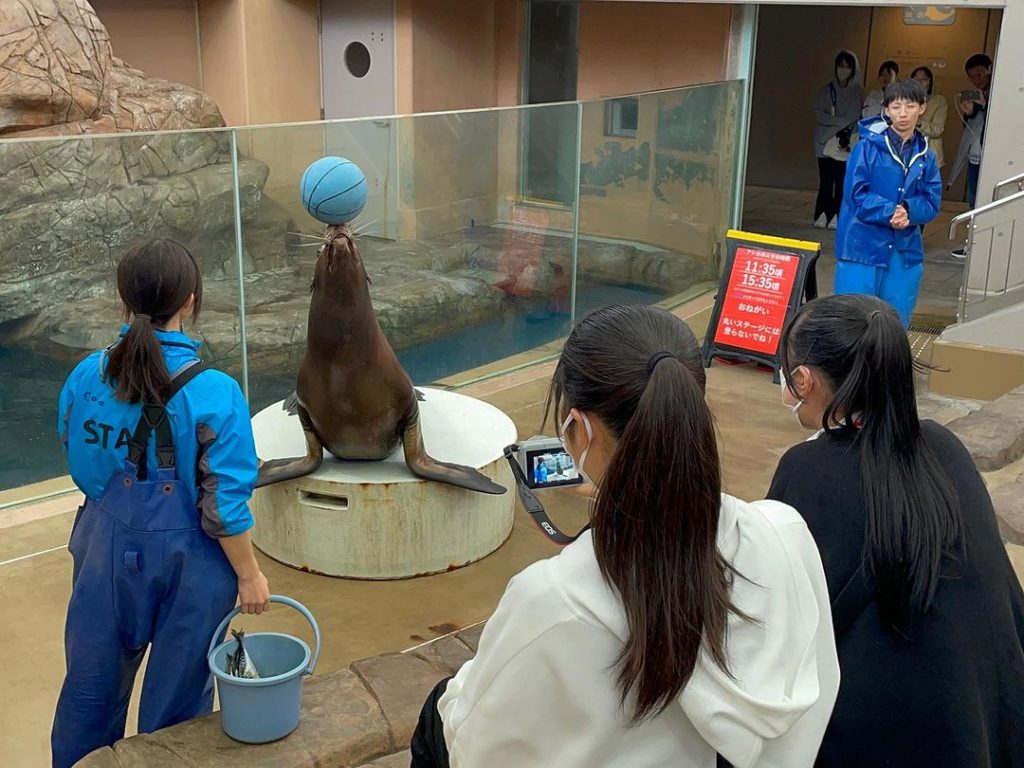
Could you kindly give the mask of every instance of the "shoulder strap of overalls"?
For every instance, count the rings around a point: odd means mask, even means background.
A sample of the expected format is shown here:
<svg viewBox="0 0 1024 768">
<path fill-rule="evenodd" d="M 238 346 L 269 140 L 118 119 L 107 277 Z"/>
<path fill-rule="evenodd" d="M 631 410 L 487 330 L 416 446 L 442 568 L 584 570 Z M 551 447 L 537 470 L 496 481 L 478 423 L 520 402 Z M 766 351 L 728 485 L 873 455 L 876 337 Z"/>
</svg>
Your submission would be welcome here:
<svg viewBox="0 0 1024 768">
<path fill-rule="evenodd" d="M 166 391 L 163 404 L 144 403 L 140 417 L 129 444 L 128 459 L 136 467 L 138 480 L 145 480 L 147 475 L 147 465 L 145 459 L 146 446 L 153 431 L 156 430 L 156 454 L 159 469 L 174 468 L 174 446 L 170 423 L 166 411 L 166 404 L 190 381 L 207 369 L 207 365 L 198 359 L 185 365 L 174 374 Z"/>
</svg>

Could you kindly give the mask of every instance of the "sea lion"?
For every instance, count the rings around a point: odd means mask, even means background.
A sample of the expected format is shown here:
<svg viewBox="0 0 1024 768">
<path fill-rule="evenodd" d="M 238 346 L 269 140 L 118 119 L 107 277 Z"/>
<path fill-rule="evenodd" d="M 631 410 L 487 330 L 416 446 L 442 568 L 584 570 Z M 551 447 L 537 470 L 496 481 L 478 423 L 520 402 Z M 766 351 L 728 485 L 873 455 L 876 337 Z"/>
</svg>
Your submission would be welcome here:
<svg viewBox="0 0 1024 768">
<path fill-rule="evenodd" d="M 368 288 L 370 280 L 348 226 L 329 227 L 325 244 L 320 249 L 311 286 L 311 298 L 305 354 L 299 370 L 295 395 L 285 403 L 285 407 L 299 416 L 307 442 L 307 456 L 269 461 L 260 465 L 257 487 L 305 476 L 315 471 L 322 462 L 324 447 L 337 458 L 348 460 L 383 460 L 402 442 L 407 466 L 417 476 L 484 493 L 502 494 L 507 490 L 470 467 L 437 461 L 426 453 L 419 424 L 418 395 L 384 335 L 375 316 Z"/>
</svg>

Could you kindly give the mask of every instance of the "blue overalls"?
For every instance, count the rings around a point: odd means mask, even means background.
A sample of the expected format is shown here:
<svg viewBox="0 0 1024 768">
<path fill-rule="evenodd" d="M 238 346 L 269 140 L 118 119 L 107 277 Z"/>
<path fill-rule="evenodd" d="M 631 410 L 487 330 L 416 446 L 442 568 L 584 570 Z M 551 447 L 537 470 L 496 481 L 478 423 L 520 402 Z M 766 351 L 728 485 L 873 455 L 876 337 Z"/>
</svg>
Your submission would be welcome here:
<svg viewBox="0 0 1024 768">
<path fill-rule="evenodd" d="M 133 682 L 147 646 L 151 650 L 140 701 L 139 732 L 150 732 L 211 711 L 214 692 L 205 654 L 214 629 L 236 602 L 237 578 L 219 543 L 203 529 L 193 490 L 177 472 L 171 424 L 166 407 L 145 405 L 130 441 L 123 469 L 111 476 L 99 500 L 88 499 L 78 512 L 68 546 L 74 561 L 72 590 L 65 629 L 67 672 L 58 703 L 51 739 L 54 768 L 68 768 L 91 751 L 122 739 Z M 168 404 L 176 391 L 203 369 L 197 361 L 177 371 Z M 151 435 L 155 435 L 157 461 L 154 476 L 147 476 L 147 447 Z"/>
</svg>

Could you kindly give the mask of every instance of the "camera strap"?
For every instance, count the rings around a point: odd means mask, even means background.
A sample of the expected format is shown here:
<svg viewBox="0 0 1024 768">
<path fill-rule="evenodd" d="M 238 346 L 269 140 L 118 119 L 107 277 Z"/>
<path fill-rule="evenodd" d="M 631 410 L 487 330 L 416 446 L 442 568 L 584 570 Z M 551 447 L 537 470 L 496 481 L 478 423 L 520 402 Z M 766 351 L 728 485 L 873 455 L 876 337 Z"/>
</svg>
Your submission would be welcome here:
<svg viewBox="0 0 1024 768">
<path fill-rule="evenodd" d="M 570 536 L 561 531 L 551 520 L 547 514 L 543 505 L 528 485 L 527 480 L 515 456 L 519 448 L 518 444 L 512 444 L 504 449 L 504 456 L 508 461 L 514 477 L 519 498 L 525 510 L 546 537 L 559 546 L 565 546 L 577 540 L 584 532 L 590 528 L 589 524 L 585 526 L 574 536 Z"/>
</svg>

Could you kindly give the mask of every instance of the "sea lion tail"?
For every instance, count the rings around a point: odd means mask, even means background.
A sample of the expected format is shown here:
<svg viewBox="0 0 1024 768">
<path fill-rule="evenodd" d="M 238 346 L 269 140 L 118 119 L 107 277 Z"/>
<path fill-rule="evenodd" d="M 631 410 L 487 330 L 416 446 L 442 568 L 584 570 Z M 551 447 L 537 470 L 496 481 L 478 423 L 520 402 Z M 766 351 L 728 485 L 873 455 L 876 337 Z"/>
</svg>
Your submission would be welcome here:
<svg viewBox="0 0 1024 768">
<path fill-rule="evenodd" d="M 426 453 L 419 425 L 418 412 L 414 412 L 405 427 L 402 439 L 407 466 L 417 476 L 478 492 L 496 495 L 505 494 L 507 489 L 491 480 L 478 471 L 467 466 L 437 461 Z"/>
<path fill-rule="evenodd" d="M 300 418 L 307 444 L 307 455 L 303 457 L 297 457 L 276 459 L 262 463 L 259 467 L 256 488 L 305 476 L 315 472 L 323 462 L 323 445 L 314 430 L 308 414 L 296 400 L 294 406 Z"/>
</svg>

